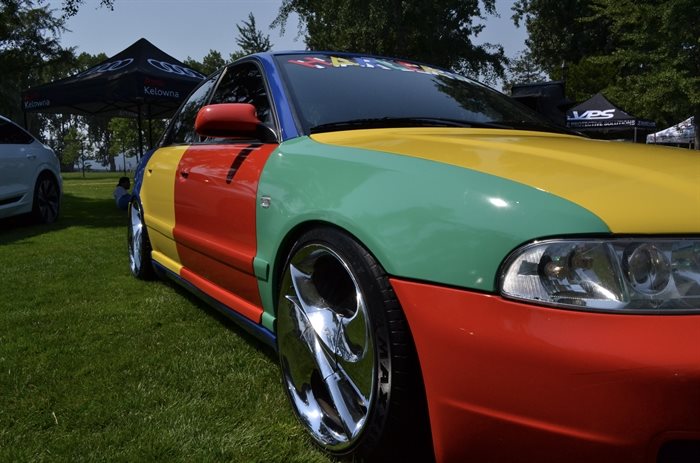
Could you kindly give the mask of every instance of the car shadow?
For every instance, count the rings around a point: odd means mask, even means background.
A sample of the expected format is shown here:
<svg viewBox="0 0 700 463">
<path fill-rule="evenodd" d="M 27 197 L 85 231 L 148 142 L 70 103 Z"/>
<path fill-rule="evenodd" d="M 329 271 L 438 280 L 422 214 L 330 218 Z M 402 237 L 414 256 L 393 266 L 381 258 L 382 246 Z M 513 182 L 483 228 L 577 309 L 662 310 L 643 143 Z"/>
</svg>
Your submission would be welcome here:
<svg viewBox="0 0 700 463">
<path fill-rule="evenodd" d="M 101 228 L 127 228 L 127 212 L 115 207 L 114 200 L 110 198 L 89 198 L 63 193 L 61 208 L 58 220 L 51 224 L 36 224 L 30 214 L 0 219 L 0 244 L 5 244 L 61 230 L 70 227 Z"/>
<path fill-rule="evenodd" d="M 200 310 L 213 318 L 233 332 L 234 332 L 257 350 L 261 352 L 271 361 L 276 364 L 279 361 L 275 349 L 265 343 L 248 332 L 234 320 L 200 298 L 186 288 L 169 278 L 164 277 L 159 279 L 162 284 L 166 284 Z"/>
</svg>

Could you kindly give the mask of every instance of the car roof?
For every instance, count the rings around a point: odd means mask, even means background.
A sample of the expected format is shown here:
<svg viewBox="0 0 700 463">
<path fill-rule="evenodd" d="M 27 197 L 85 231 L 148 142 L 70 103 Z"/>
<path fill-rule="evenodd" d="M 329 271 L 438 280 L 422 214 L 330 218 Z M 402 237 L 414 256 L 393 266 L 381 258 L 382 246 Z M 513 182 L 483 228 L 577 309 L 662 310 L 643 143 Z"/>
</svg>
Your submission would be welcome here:
<svg viewBox="0 0 700 463">
<path fill-rule="evenodd" d="M 376 55 L 371 53 L 349 52 L 326 50 L 284 50 L 282 51 L 272 51 L 256 53 L 249 56 L 261 56 L 272 57 L 284 55 L 329 55 L 347 57 L 361 57 L 366 58 L 389 59 L 394 60 L 398 59 L 417 63 L 416 59 L 398 57 L 396 56 L 388 56 Z"/>
</svg>

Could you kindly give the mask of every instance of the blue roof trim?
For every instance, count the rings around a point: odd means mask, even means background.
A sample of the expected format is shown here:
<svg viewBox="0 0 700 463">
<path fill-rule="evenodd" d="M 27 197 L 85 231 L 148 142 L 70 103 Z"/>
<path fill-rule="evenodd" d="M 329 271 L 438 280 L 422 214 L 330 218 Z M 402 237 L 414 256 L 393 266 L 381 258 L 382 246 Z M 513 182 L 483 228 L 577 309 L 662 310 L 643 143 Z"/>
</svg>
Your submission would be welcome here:
<svg viewBox="0 0 700 463">
<path fill-rule="evenodd" d="M 273 57 L 274 55 L 270 53 L 262 53 L 253 55 L 258 58 L 264 69 L 276 108 L 281 130 L 281 141 L 285 141 L 290 139 L 299 137 L 301 134 L 298 129 L 291 108 L 291 103 L 284 92 L 282 80 Z"/>
<path fill-rule="evenodd" d="M 227 317 L 231 319 L 244 330 L 251 335 L 276 351 L 277 347 L 276 336 L 266 328 L 261 325 L 254 323 L 213 298 L 206 293 L 202 291 L 191 283 L 163 266 L 154 260 L 153 265 L 156 271 L 160 274 L 166 276 L 190 291 Z"/>
</svg>

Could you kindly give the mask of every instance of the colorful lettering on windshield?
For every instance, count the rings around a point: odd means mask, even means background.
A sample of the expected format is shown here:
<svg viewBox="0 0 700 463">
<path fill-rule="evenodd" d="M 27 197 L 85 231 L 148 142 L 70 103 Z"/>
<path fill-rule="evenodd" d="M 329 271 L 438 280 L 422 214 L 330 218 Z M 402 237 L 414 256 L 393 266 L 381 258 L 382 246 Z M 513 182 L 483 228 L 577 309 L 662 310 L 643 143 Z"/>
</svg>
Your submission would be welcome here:
<svg viewBox="0 0 700 463">
<path fill-rule="evenodd" d="M 420 64 L 396 60 L 383 59 L 367 57 L 345 57 L 329 56 L 324 58 L 317 56 L 304 56 L 302 57 L 288 60 L 289 63 L 300 65 L 312 69 L 324 69 L 333 68 L 337 69 L 354 68 L 380 69 L 382 70 L 412 72 L 434 75 L 462 81 L 470 81 L 467 78 L 450 72 Z"/>
</svg>

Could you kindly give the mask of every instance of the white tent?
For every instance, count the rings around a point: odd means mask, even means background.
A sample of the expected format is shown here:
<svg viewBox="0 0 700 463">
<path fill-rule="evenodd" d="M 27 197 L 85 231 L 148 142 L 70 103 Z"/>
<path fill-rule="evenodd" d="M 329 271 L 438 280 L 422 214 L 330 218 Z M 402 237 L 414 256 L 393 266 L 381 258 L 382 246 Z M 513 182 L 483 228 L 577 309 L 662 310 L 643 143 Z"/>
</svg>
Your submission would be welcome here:
<svg viewBox="0 0 700 463">
<path fill-rule="evenodd" d="M 691 117 L 686 120 L 661 131 L 647 135 L 647 143 L 676 144 L 692 144 L 695 140 L 694 118 Z"/>
</svg>

